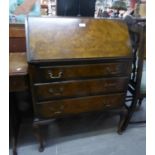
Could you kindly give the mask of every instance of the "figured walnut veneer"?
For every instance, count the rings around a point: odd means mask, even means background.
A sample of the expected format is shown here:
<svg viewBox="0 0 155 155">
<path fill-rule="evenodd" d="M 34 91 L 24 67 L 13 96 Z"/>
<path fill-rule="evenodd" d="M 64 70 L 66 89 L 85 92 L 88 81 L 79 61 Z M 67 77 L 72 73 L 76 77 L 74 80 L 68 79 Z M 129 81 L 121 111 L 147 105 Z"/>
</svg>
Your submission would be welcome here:
<svg viewBox="0 0 155 155">
<path fill-rule="evenodd" d="M 103 19 L 98 19 L 76 18 L 29 18 L 28 20 L 29 26 L 27 34 L 28 44 L 28 50 L 31 51 L 29 56 L 29 60 L 37 60 L 58 59 L 90 58 L 117 57 L 127 57 L 131 56 L 131 48 L 127 26 L 123 22 Z"/>
</svg>

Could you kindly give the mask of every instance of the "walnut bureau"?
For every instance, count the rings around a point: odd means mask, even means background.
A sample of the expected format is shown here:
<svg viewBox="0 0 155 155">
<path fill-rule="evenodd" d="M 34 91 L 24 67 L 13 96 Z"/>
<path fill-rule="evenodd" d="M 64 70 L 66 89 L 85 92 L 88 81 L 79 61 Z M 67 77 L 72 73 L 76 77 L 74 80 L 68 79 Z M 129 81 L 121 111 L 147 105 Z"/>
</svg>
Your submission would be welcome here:
<svg viewBox="0 0 155 155">
<path fill-rule="evenodd" d="M 26 34 L 28 67 L 32 94 L 33 98 L 34 116 L 33 127 L 40 144 L 39 151 L 43 151 L 44 147 L 43 142 L 43 138 L 40 133 L 40 126 L 47 123 L 50 123 L 53 118 L 58 118 L 83 113 L 99 111 L 112 111 L 121 116 L 118 126 L 118 133 L 121 133 L 123 128 L 123 123 L 126 117 L 126 110 L 124 105 L 127 88 L 131 70 L 132 54 L 131 45 L 127 26 L 123 21 L 104 19 L 82 18 L 68 18 L 56 17 L 52 18 L 46 17 L 28 17 L 26 23 Z"/>
</svg>

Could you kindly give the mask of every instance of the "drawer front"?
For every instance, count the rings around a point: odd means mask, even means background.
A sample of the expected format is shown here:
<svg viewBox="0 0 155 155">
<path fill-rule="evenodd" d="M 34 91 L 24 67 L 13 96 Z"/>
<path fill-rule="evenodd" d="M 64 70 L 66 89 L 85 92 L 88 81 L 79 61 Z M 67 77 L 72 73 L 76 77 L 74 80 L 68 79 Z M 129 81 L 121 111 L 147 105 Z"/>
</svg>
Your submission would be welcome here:
<svg viewBox="0 0 155 155">
<path fill-rule="evenodd" d="M 86 96 L 93 95 L 97 95 L 105 93 L 123 92 L 126 90 L 128 81 L 128 78 L 124 77 L 125 78 L 108 78 L 100 79 L 84 80 L 68 81 L 60 82 L 56 82 L 45 84 L 35 84 L 34 88 L 34 92 L 37 100 L 40 101 L 59 98 L 74 97 Z"/>
<path fill-rule="evenodd" d="M 22 76 L 10 76 L 9 79 L 9 90 L 10 92 L 23 91 L 27 90 L 29 85 L 28 81 L 28 77 L 26 76 L 20 75 Z"/>
<path fill-rule="evenodd" d="M 70 114 L 76 114 L 86 112 L 97 111 L 101 111 L 105 109 L 109 109 L 118 108 L 122 106 L 124 101 L 125 94 L 113 94 L 111 95 L 107 95 L 95 96 L 78 98 L 74 99 L 56 100 L 51 101 L 47 102 L 41 102 L 35 105 L 36 107 L 36 115 L 39 117 L 52 117 Z"/>
<path fill-rule="evenodd" d="M 43 82 L 61 80 L 71 80 L 85 78 L 92 78 L 112 76 L 128 76 L 130 71 L 130 62 L 123 62 L 121 63 L 108 63 L 83 65 L 65 66 L 52 67 L 48 66 L 44 67 L 34 67 L 36 66 L 31 67 L 32 71 L 31 71 L 33 78 L 34 82 Z"/>
</svg>

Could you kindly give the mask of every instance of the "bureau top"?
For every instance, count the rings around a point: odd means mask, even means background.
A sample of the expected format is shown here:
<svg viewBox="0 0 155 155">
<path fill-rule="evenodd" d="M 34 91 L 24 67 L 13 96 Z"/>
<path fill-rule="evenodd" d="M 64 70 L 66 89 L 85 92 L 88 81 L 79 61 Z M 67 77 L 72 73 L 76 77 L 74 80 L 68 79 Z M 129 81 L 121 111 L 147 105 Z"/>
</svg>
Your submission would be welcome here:
<svg viewBox="0 0 155 155">
<path fill-rule="evenodd" d="M 53 17 L 55 18 L 49 17 L 28 17 L 26 23 L 26 28 L 27 48 L 28 62 L 38 61 L 66 59 L 78 59 L 111 58 L 123 58 L 121 57 L 130 58 L 131 56 L 131 46 L 130 39 L 127 26 L 124 22 L 116 20 L 108 19 L 81 18 L 75 18 Z"/>
</svg>

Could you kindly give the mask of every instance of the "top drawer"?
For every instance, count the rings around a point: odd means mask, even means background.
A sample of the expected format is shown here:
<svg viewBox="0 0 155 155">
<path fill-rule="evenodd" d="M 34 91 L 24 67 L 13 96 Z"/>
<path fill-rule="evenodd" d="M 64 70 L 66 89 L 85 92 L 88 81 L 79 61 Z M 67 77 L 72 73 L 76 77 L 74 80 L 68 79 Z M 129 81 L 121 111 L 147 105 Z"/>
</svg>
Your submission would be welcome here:
<svg viewBox="0 0 155 155">
<path fill-rule="evenodd" d="M 128 76 L 130 72 L 130 66 L 131 68 L 130 62 L 121 62 L 117 63 L 105 63 L 95 64 L 77 65 L 73 65 L 55 66 L 35 66 L 31 65 L 30 67 L 32 79 L 35 82 L 41 82 L 65 80 L 69 80 L 89 78 L 95 78 L 113 76 Z"/>
</svg>

